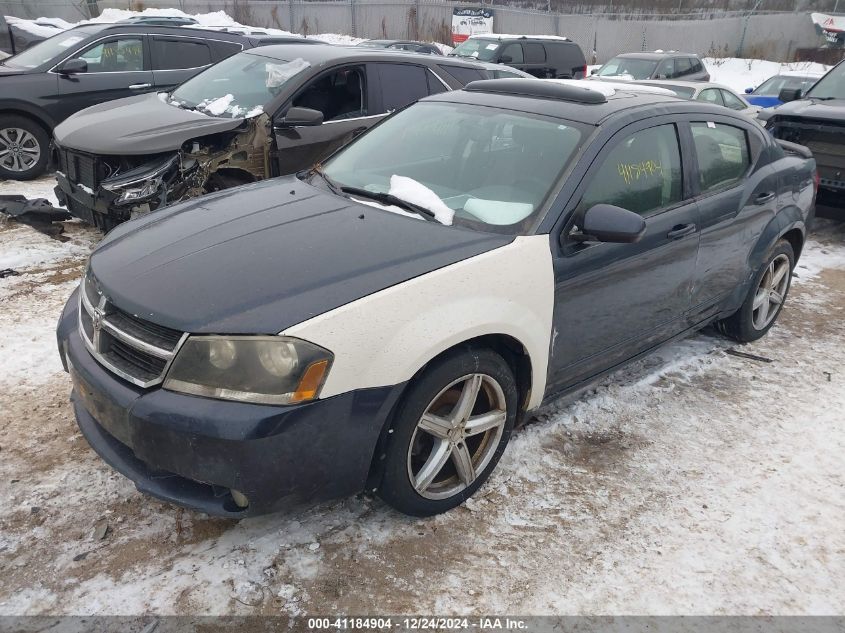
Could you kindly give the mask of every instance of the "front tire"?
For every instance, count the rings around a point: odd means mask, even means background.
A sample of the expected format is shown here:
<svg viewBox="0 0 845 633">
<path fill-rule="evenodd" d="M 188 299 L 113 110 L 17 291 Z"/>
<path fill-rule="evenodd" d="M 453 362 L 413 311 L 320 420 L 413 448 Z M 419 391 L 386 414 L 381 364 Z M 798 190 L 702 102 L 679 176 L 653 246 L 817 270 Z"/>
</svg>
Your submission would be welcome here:
<svg viewBox="0 0 845 633">
<path fill-rule="evenodd" d="M 39 176 L 45 171 L 49 156 L 49 139 L 47 133 L 39 124 L 25 117 L 14 115 L 2 115 L 0 119 L 0 179 L 30 180 Z"/>
<path fill-rule="evenodd" d="M 508 442 L 516 417 L 519 398 L 513 371 L 501 356 L 489 350 L 464 349 L 450 354 L 435 362 L 412 384 L 400 403 L 391 425 L 379 495 L 389 504 L 403 513 L 415 516 L 429 516 L 447 511 L 461 504 L 481 486 L 495 467 Z"/>
<path fill-rule="evenodd" d="M 744 303 L 738 311 L 718 324 L 719 329 L 727 335 L 742 343 L 755 341 L 764 336 L 775 323 L 786 299 L 790 286 L 795 260 L 793 248 L 787 240 L 781 240 L 773 248 L 762 267 L 758 270 Z"/>
</svg>

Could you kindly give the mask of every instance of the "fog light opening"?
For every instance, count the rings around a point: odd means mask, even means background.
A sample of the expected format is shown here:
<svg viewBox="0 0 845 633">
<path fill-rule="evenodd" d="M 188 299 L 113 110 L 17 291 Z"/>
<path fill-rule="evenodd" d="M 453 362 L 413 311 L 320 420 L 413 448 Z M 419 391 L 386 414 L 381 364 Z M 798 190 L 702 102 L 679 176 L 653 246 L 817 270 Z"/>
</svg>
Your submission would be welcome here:
<svg viewBox="0 0 845 633">
<path fill-rule="evenodd" d="M 230 491 L 232 498 L 237 506 L 244 509 L 249 506 L 249 500 L 242 492 L 232 489 Z"/>
</svg>

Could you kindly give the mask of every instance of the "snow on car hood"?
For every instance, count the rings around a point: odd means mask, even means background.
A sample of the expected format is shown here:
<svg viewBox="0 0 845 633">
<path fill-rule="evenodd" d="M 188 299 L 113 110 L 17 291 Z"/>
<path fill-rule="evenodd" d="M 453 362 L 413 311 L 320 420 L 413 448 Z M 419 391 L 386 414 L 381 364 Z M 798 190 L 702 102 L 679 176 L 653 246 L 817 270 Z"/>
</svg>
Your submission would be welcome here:
<svg viewBox="0 0 845 633">
<path fill-rule="evenodd" d="M 112 101 L 90 107 L 71 116 L 55 128 L 54 135 L 57 143 L 61 146 L 99 155 L 142 155 L 159 153 L 179 149 L 183 143 L 197 137 L 232 130 L 243 124 L 244 118 L 216 118 L 200 112 L 179 108 L 164 102 L 155 92 Z"/>
<path fill-rule="evenodd" d="M 322 313 L 417 276 L 511 243 L 514 237 L 419 221 L 367 206 L 288 177 L 227 190 L 176 205 L 123 224 L 111 231 L 92 255 L 89 268 L 117 307 L 160 325 L 194 333 L 273 334 Z"/>
</svg>

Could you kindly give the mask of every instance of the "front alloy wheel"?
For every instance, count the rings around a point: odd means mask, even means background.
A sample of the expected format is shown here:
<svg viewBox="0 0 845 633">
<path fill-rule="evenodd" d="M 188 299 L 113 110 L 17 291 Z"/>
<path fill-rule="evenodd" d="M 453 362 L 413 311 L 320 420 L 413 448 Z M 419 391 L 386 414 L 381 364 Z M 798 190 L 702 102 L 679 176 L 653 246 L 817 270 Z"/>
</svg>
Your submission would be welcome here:
<svg viewBox="0 0 845 633">
<path fill-rule="evenodd" d="M 513 371 L 503 357 L 490 349 L 466 349 L 453 351 L 434 362 L 410 383 L 391 421 L 386 448 L 381 456 L 383 467 L 379 495 L 392 506 L 408 515 L 428 516 L 446 511 L 460 504 L 475 492 L 489 476 L 505 448 L 515 421 L 519 398 Z"/>
<path fill-rule="evenodd" d="M 408 473 L 417 492 L 426 499 L 442 499 L 450 497 L 471 486 L 493 457 L 507 421 L 507 405 L 502 388 L 496 380 L 489 376 L 476 373 L 459 378 L 441 391 L 433 400 L 418 422 L 410 443 L 407 459 Z"/>
<path fill-rule="evenodd" d="M 35 123 L 27 118 L 15 115 L 0 115 L 0 178 L 5 178 L 19 180 L 28 180 L 34 178 L 43 173 L 47 164 L 49 139 L 45 130 Z"/>
</svg>

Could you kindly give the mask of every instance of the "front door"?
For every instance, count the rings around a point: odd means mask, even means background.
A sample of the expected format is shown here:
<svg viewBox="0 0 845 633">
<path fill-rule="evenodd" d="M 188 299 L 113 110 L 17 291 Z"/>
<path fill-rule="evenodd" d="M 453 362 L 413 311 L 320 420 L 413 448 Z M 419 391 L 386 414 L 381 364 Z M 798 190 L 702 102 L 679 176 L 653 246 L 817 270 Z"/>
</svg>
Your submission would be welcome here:
<svg viewBox="0 0 845 633">
<path fill-rule="evenodd" d="M 317 110 L 323 113 L 325 119 L 321 125 L 288 127 L 278 120 L 274 129 L 277 158 L 276 162 L 279 175 L 294 173 L 314 164 L 370 127 L 383 116 L 374 106 L 371 86 L 372 80 L 368 78 L 365 65 L 353 65 L 335 69 L 314 79 L 295 95 L 288 107 L 283 108 L 283 113 L 290 107 L 302 107 Z"/>
<path fill-rule="evenodd" d="M 103 102 L 144 93 L 154 90 L 153 74 L 150 70 L 144 35 L 124 35 L 111 38 L 98 42 L 75 56 L 87 61 L 87 72 L 70 75 L 59 75 L 59 93 L 61 97 L 57 106 L 61 109 L 59 121 L 80 110 Z"/>
<path fill-rule="evenodd" d="M 696 205 L 688 196 L 684 178 L 677 125 L 671 122 L 659 125 L 639 123 L 622 130 L 606 145 L 594 162 L 573 198 L 575 207 L 559 238 L 560 246 L 555 258 L 555 301 L 549 377 L 550 391 L 559 391 L 600 373 L 672 337 L 685 329 L 699 244 L 698 214 Z M 599 203 L 612 204 L 642 214 L 648 227 L 641 241 L 631 244 L 605 243 L 578 243 L 569 236 L 578 230 L 578 220 L 588 208 Z"/>
</svg>

